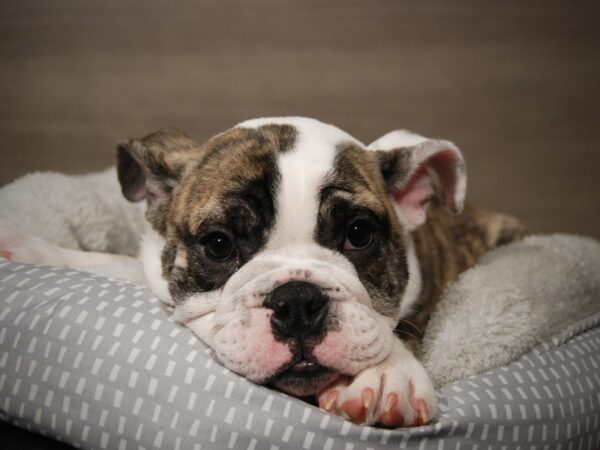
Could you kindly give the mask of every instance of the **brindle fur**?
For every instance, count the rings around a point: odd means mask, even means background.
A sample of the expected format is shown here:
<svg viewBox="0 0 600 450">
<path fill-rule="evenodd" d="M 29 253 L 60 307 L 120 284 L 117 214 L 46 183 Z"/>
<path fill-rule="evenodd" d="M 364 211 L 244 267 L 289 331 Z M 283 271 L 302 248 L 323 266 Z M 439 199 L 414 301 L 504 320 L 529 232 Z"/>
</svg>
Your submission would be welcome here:
<svg viewBox="0 0 600 450">
<path fill-rule="evenodd" d="M 414 313 L 399 325 L 399 329 L 411 334 L 416 334 L 420 337 L 431 315 L 448 284 L 457 279 L 462 272 L 475 265 L 483 254 L 497 247 L 523 238 L 525 232 L 523 227 L 517 219 L 507 215 L 466 206 L 460 214 L 452 214 L 442 205 L 438 195 L 432 199 L 426 222 L 412 233 L 420 266 L 422 281 L 421 294 Z"/>
<path fill-rule="evenodd" d="M 431 199 L 426 222 L 412 233 L 421 272 L 422 289 L 413 313 L 398 324 L 397 331 L 402 338 L 418 341 L 421 337 L 433 310 L 440 300 L 447 285 L 458 278 L 459 274 L 473 266 L 484 253 L 501 245 L 520 239 L 524 236 L 524 230 L 520 222 L 511 216 L 466 206 L 460 214 L 451 213 L 442 203 L 443 194 L 434 176 L 435 196 Z M 335 166 L 326 189 L 338 187 L 338 196 L 345 197 L 350 204 L 367 207 L 381 214 L 390 229 L 387 236 L 389 240 L 369 265 L 358 267 L 359 276 L 373 297 L 375 308 L 382 312 L 398 306 L 394 301 L 398 292 L 403 290 L 408 280 L 408 272 L 405 266 L 405 249 L 399 238 L 404 232 L 389 201 L 381 202 L 386 196 L 386 186 L 391 186 L 410 175 L 406 166 L 408 158 L 402 159 L 402 153 L 366 151 L 355 144 L 344 144 L 339 146 Z M 389 268 L 395 265 L 395 272 Z"/>
<path fill-rule="evenodd" d="M 321 202 L 316 232 L 316 240 L 322 245 L 343 252 L 356 268 L 358 276 L 369 293 L 375 309 L 382 314 L 388 316 L 395 316 L 408 280 L 408 269 L 405 256 L 406 252 L 401 227 L 391 204 L 387 199 L 386 188 L 381 175 L 379 164 L 374 152 L 369 152 L 352 142 L 338 145 L 333 168 L 322 187 L 320 194 Z M 375 233 L 372 245 L 365 250 L 344 252 L 342 248 L 345 238 L 345 230 L 357 217 L 373 225 Z"/>
<path fill-rule="evenodd" d="M 164 276 L 170 280 L 170 290 L 175 302 L 191 293 L 212 290 L 222 286 L 236 269 L 243 264 L 265 244 L 275 216 L 273 199 L 279 176 L 276 170 L 276 155 L 292 148 L 297 137 L 295 128 L 287 125 L 267 125 L 255 129 L 235 128 L 217 136 L 199 146 L 182 132 L 172 128 L 160 130 L 140 140 L 131 140 L 121 143 L 118 150 L 118 171 L 124 195 L 134 201 L 146 198 L 148 202 L 147 216 L 150 223 L 166 240 L 162 258 Z M 383 314 L 394 315 L 408 280 L 402 227 L 387 196 L 388 186 L 410 174 L 403 165 L 402 153 L 371 152 L 353 143 L 340 143 L 332 171 L 321 187 L 321 202 L 315 238 L 322 245 L 341 251 L 344 233 L 339 230 L 348 225 L 358 213 L 371 220 L 377 229 L 375 245 L 366 252 L 345 255 L 355 264 L 360 278 L 373 299 L 375 308 Z M 518 221 L 510 216 L 467 207 L 456 216 L 442 206 L 440 190 L 430 202 L 427 222 L 412 233 L 422 276 L 422 290 L 413 314 L 401 322 L 397 329 L 399 336 L 419 339 L 446 286 L 468 268 L 473 266 L 484 253 L 498 246 L 522 238 L 523 230 Z M 203 231 L 232 225 L 236 226 L 234 233 L 242 252 L 237 259 L 224 264 L 208 261 L 199 243 Z M 146 181 L 157 185 L 165 198 L 157 200 L 149 198 Z M 173 263 L 179 254 L 187 262 L 184 268 Z"/>
<path fill-rule="evenodd" d="M 198 156 L 199 146 L 182 131 L 175 128 L 163 128 L 139 140 L 131 139 L 120 142 L 117 148 L 117 172 L 123 194 L 129 201 L 138 201 L 146 198 L 148 206 L 146 213 L 147 220 L 159 233 L 164 234 L 166 227 L 166 218 L 173 188 L 189 161 Z"/>
<path fill-rule="evenodd" d="M 163 129 L 140 140 L 131 140 L 121 143 L 118 148 L 118 171 L 124 195 L 129 199 L 135 201 L 145 198 L 148 204 L 146 216 L 150 224 L 166 241 L 162 256 L 163 275 L 168 279 L 170 292 L 175 303 L 193 293 L 213 290 L 222 286 L 236 269 L 246 261 L 264 245 L 274 217 L 273 198 L 279 175 L 274 169 L 276 155 L 293 147 L 296 137 L 296 128 L 286 125 L 265 125 L 257 129 L 235 128 L 216 136 L 201 146 L 196 144 L 181 131 L 174 129 Z M 205 256 L 201 243 L 203 234 L 208 230 L 222 230 L 231 224 L 240 250 L 239 259 L 223 262 L 213 262 Z M 161 191 L 161 199 L 154 201 L 145 187 L 150 183 Z M 187 263 L 185 267 L 176 266 L 175 261 L 179 254 Z"/>
</svg>

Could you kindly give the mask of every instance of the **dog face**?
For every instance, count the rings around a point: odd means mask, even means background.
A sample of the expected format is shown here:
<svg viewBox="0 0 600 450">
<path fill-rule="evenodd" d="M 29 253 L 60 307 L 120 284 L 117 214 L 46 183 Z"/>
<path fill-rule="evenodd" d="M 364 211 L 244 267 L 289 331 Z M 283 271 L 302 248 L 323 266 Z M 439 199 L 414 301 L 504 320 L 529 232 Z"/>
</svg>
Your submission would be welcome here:
<svg viewBox="0 0 600 450">
<path fill-rule="evenodd" d="M 227 367 L 260 384 L 269 383 L 286 392 L 300 396 L 314 394 L 342 374 L 353 375 L 385 359 L 390 352 L 395 324 L 409 312 L 418 295 L 421 279 L 409 232 L 424 221 L 427 202 L 433 194 L 432 180 L 437 177 L 445 203 L 453 210 L 462 208 L 465 186 L 464 165 L 459 150 L 447 141 L 433 141 L 402 131 L 392 132 L 367 147 L 336 127 L 305 118 L 257 119 L 243 123 L 199 146 L 178 130 L 164 129 L 142 139 L 123 142 L 118 149 L 118 173 L 124 195 L 131 201 L 147 200 L 146 214 L 152 228 L 144 238 L 141 255 L 150 287 L 166 302 L 173 306 L 176 317 L 209 344 Z"/>
</svg>

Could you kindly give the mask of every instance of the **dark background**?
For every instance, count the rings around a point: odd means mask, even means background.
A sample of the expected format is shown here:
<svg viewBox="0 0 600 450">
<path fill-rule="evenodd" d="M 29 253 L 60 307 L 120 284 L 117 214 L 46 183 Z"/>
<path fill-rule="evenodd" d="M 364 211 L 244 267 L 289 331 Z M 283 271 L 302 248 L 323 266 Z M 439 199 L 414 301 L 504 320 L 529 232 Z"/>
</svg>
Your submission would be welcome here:
<svg viewBox="0 0 600 450">
<path fill-rule="evenodd" d="M 463 149 L 469 170 L 468 201 L 477 205 L 509 212 L 522 218 L 532 230 L 574 232 L 600 237 L 600 106 L 600 1 L 473 1 L 281 0 L 157 1 L 3 0 L 0 4 L 0 185 L 32 170 L 54 170 L 79 174 L 111 165 L 117 138 L 140 136 L 167 124 L 182 127 L 200 141 L 245 119 L 265 115 L 307 115 L 335 124 L 367 143 L 393 128 L 409 128 L 427 136 L 449 138 Z"/>
</svg>

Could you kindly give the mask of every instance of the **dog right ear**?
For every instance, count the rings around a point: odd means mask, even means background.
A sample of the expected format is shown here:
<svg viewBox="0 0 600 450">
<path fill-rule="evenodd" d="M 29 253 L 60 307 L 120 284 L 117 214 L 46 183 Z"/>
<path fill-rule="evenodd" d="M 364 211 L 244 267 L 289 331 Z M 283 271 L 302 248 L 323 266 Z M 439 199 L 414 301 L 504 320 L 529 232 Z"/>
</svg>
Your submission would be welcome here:
<svg viewBox="0 0 600 450">
<path fill-rule="evenodd" d="M 189 158 L 186 157 L 199 146 L 183 132 L 174 128 L 163 128 L 141 139 L 130 139 L 119 142 L 117 148 L 117 173 L 123 195 L 130 201 L 135 202 L 146 200 L 149 208 L 155 208 L 165 203 L 170 198 L 171 192 L 178 182 Z"/>
<path fill-rule="evenodd" d="M 123 195 L 130 201 L 135 202 L 146 200 L 146 218 L 156 231 L 163 235 L 166 231 L 166 217 L 173 189 L 177 186 L 187 165 L 192 159 L 190 155 L 198 150 L 199 146 L 182 131 L 172 128 L 163 128 L 141 139 L 130 139 L 119 143 L 117 149 L 117 173 Z"/>
</svg>

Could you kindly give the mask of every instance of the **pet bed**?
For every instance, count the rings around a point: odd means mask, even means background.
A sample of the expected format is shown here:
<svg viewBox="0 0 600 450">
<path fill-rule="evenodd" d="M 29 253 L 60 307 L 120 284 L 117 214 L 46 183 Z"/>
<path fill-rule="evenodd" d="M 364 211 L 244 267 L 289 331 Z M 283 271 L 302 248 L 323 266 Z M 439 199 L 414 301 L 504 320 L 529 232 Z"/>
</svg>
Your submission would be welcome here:
<svg viewBox="0 0 600 450">
<path fill-rule="evenodd" d="M 447 298 L 432 318 L 424 343 L 423 359 L 438 389 L 440 411 L 429 426 L 391 430 L 354 425 L 295 398 L 252 383 L 220 366 L 209 350 L 189 330 L 175 323 L 160 303 L 144 286 L 67 269 L 17 264 L 0 259 L 0 413 L 3 420 L 84 449 L 136 449 L 140 448 L 207 449 L 331 449 L 396 448 L 419 449 L 466 448 L 600 448 L 600 244 L 590 239 L 559 235 L 532 238 L 492 251 L 448 289 Z"/>
</svg>

